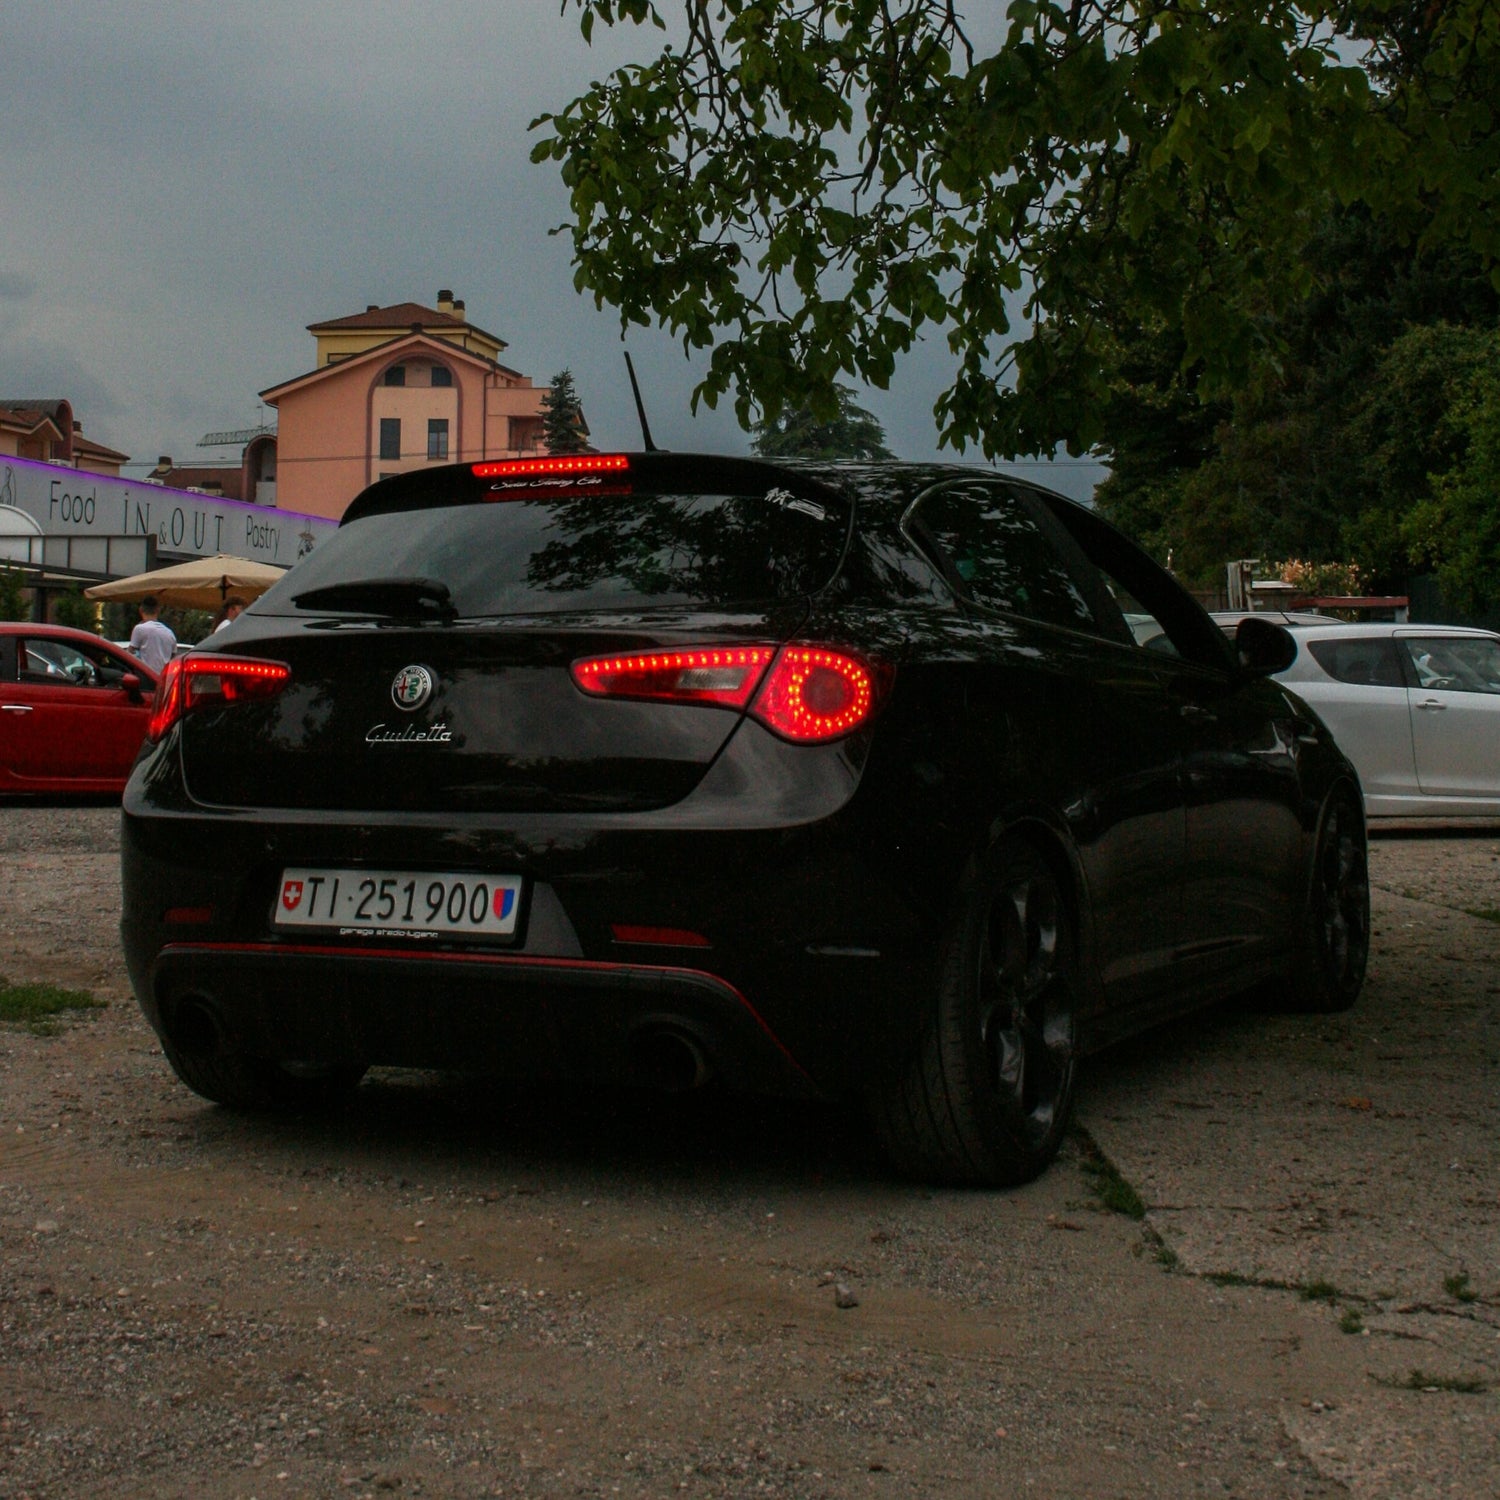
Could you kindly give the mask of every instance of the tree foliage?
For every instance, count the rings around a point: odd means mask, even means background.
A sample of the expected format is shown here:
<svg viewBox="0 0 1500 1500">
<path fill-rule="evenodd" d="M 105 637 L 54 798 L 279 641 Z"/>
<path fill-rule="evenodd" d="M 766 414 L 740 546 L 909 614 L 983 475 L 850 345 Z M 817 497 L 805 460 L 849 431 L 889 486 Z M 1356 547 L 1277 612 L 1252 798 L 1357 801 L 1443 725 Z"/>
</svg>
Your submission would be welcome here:
<svg viewBox="0 0 1500 1500">
<path fill-rule="evenodd" d="M 544 441 L 549 453 L 562 454 L 582 452 L 588 448 L 587 428 L 571 371 L 566 368 L 553 376 L 548 390 L 542 397 Z"/>
<path fill-rule="evenodd" d="M 1410 562 L 1431 567 L 1446 600 L 1458 609 L 1477 613 L 1494 606 L 1500 584 L 1500 331 L 1443 330 L 1458 356 L 1436 377 L 1444 381 L 1446 398 L 1429 442 L 1434 462 L 1422 494 L 1400 517 L 1400 537 Z M 1419 328 L 1395 344 L 1391 361 L 1409 360 L 1416 351 L 1407 346 L 1427 339 L 1433 331 Z"/>
<path fill-rule="evenodd" d="M 56 596 L 52 610 L 52 617 L 56 623 L 98 634 L 100 606 L 85 598 L 81 590 L 76 588 L 61 592 Z"/>
<path fill-rule="evenodd" d="M 0 567 L 0 620 L 15 621 L 30 618 L 30 611 L 25 596 L 26 576 L 18 569 Z"/>
<path fill-rule="evenodd" d="M 1452 248 L 1423 252 L 1402 245 L 1362 210 L 1327 215 L 1304 250 L 1316 290 L 1279 321 L 1276 335 L 1288 352 L 1283 364 L 1221 402 L 1194 401 L 1172 358 L 1176 343 L 1166 334 L 1133 337 L 1113 397 L 1113 470 L 1096 495 L 1100 508 L 1198 583 L 1216 582 L 1227 558 L 1296 556 L 1357 562 L 1376 592 L 1405 592 L 1409 572 L 1434 567 L 1437 553 L 1420 539 L 1410 517 L 1432 497 L 1434 478 L 1461 464 L 1459 432 L 1448 419 L 1500 324 L 1500 298 L 1474 255 Z M 1450 546 L 1458 537 L 1451 525 L 1444 533 Z"/>
<path fill-rule="evenodd" d="M 873 414 L 853 402 L 853 390 L 841 384 L 834 387 L 839 409 L 831 419 L 821 420 L 805 407 L 785 407 L 776 416 L 757 423 L 752 430 L 752 450 L 760 456 L 772 458 L 796 457 L 869 461 L 887 460 L 896 457 L 886 446 L 884 429 Z"/>
<path fill-rule="evenodd" d="M 1500 248 L 1495 93 L 1500 72 L 1500 6 L 1483 0 L 1075 0 L 972 7 L 972 24 L 947 0 L 649 0 L 569 0 L 587 38 L 598 24 L 677 28 L 656 58 L 619 69 L 558 112 L 541 116 L 534 158 L 559 162 L 571 199 L 577 283 L 629 323 L 660 323 L 710 359 L 695 397 L 712 405 L 731 391 L 741 423 L 774 419 L 789 405 L 831 420 L 843 377 L 883 388 L 918 339 L 945 336 L 953 375 L 935 410 L 943 441 L 1003 456 L 1110 445 L 1122 375 L 1142 335 L 1171 377 L 1162 389 L 1188 443 L 1205 407 L 1232 398 L 1285 365 L 1284 316 L 1316 287 L 1304 243 L 1332 205 L 1363 205 L 1402 244 L 1461 247 L 1489 266 Z"/>
</svg>

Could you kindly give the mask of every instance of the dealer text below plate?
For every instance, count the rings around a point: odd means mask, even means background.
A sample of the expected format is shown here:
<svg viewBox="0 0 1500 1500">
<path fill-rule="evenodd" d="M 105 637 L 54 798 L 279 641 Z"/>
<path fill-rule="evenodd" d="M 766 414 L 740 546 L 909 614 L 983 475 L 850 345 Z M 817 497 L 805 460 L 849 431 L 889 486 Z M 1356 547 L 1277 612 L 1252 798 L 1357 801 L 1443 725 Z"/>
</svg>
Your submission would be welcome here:
<svg viewBox="0 0 1500 1500">
<path fill-rule="evenodd" d="M 523 881 L 519 876 L 357 869 L 317 869 L 285 868 L 282 873 L 274 920 L 276 927 L 330 927 L 386 933 L 421 932 L 508 937 L 515 933 Z"/>
</svg>

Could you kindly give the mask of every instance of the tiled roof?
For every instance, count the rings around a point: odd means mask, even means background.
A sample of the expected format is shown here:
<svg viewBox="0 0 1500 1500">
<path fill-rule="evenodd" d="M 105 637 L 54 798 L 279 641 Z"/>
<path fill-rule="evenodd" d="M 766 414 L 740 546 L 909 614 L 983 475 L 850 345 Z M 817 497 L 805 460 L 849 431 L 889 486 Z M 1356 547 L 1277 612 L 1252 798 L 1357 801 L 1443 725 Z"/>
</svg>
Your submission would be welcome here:
<svg viewBox="0 0 1500 1500">
<path fill-rule="evenodd" d="M 386 307 L 367 308 L 364 312 L 308 325 L 308 331 L 315 334 L 345 331 L 362 331 L 392 329 L 408 330 L 415 324 L 428 328 L 459 330 L 466 328 L 501 347 L 506 347 L 505 341 L 461 317 L 435 310 L 413 302 L 406 302 Z"/>
<path fill-rule="evenodd" d="M 151 478 L 173 488 L 209 488 L 216 485 L 227 494 L 232 488 L 236 497 L 243 478 L 242 469 L 238 466 L 204 466 L 182 465 L 164 469 L 158 468 L 151 471 Z"/>
<path fill-rule="evenodd" d="M 31 400 L 19 401 L 10 401 L 0 400 L 0 419 L 33 428 L 44 421 L 54 420 L 58 403 Z"/>
<path fill-rule="evenodd" d="M 102 459 L 117 460 L 123 463 L 129 461 L 129 455 L 112 449 L 75 433 L 72 446 L 75 457 L 83 455 Z"/>
<path fill-rule="evenodd" d="M 364 330 L 394 328 L 408 329 L 414 322 L 429 327 L 461 328 L 467 326 L 467 321 L 411 302 L 407 302 L 383 308 L 372 308 L 358 314 L 308 325 L 308 330 L 315 333 L 348 330 Z"/>
</svg>

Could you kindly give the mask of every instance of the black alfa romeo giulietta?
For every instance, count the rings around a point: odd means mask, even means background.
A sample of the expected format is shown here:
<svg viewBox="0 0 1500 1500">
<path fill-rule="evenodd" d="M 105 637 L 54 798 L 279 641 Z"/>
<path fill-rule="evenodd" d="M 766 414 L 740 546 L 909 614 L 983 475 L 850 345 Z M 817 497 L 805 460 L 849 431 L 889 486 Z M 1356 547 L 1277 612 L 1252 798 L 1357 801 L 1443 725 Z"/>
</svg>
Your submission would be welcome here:
<svg viewBox="0 0 1500 1500">
<path fill-rule="evenodd" d="M 993 472 L 953 466 L 789 464 L 655 453 L 575 455 L 432 468 L 379 481 L 354 500 L 339 530 L 226 630 L 171 665 L 123 807 L 123 939 L 135 992 L 175 1071 L 198 1094 L 236 1108 L 308 1108 L 340 1097 L 374 1064 L 860 1100 L 895 1167 L 933 1181 L 1015 1184 L 1045 1167 L 1066 1129 L 1079 1056 L 1170 1015 L 1261 984 L 1317 1011 L 1350 1006 L 1362 983 L 1369 929 L 1365 834 L 1357 775 L 1313 714 L 1271 679 L 1296 649 L 1284 629 L 1252 618 L 1231 643 L 1172 577 L 1091 510 Z"/>
</svg>

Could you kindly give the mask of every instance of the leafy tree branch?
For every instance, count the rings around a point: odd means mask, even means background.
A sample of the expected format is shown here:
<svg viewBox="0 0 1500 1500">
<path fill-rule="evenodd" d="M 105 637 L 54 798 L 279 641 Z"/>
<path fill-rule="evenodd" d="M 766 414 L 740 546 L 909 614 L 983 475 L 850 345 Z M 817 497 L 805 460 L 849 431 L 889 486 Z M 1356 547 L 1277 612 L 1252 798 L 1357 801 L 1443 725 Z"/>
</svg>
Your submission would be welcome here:
<svg viewBox="0 0 1500 1500">
<path fill-rule="evenodd" d="M 742 424 L 775 419 L 785 405 L 833 419 L 842 379 L 884 387 L 919 339 L 944 338 L 953 375 L 935 410 L 943 441 L 1002 456 L 1109 445 L 1120 367 L 1134 329 L 1173 329 L 1181 378 L 1199 398 L 1217 402 L 1277 370 L 1287 356 L 1283 315 L 1315 289 L 1305 242 L 1332 206 L 1360 204 L 1418 248 L 1456 244 L 1493 266 L 1500 246 L 1495 78 L 1500 72 L 1500 9 L 1489 0 L 1311 0 L 1012 0 L 999 21 L 941 0 L 566 0 L 587 38 L 597 25 L 657 27 L 669 36 L 656 58 L 623 67 L 538 125 L 534 159 L 557 161 L 570 194 L 577 284 L 629 324 L 660 324 L 710 359 L 694 400 L 732 398 Z"/>
</svg>

